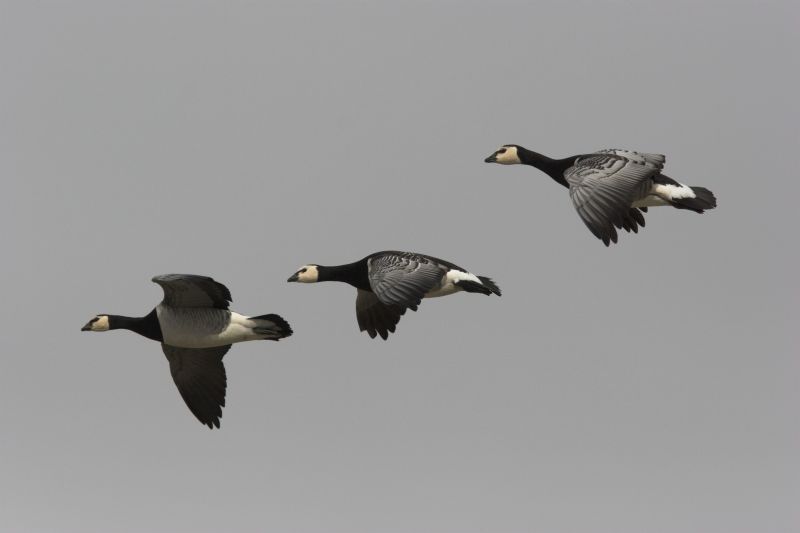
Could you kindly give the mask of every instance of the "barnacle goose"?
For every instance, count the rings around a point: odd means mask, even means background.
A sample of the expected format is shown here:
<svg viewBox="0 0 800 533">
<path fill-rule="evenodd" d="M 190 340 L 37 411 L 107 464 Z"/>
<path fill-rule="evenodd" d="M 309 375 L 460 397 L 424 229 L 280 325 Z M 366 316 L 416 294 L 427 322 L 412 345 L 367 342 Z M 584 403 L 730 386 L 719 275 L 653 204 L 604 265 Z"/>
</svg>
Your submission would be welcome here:
<svg viewBox="0 0 800 533">
<path fill-rule="evenodd" d="M 127 329 L 160 343 L 168 361 L 173 379 L 186 404 L 199 421 L 210 428 L 219 427 L 226 394 L 226 374 L 222 359 L 233 343 L 254 340 L 278 340 L 292 335 L 292 329 L 283 318 L 275 314 L 247 317 L 229 310 L 229 303 L 232 299 L 228 288 L 209 277 L 183 274 L 166 274 L 151 279 L 163 288 L 164 299 L 145 317 L 130 317 L 104 314 L 93 317 L 81 331 L 106 331 L 116 329 Z"/>
<path fill-rule="evenodd" d="M 290 282 L 311 283 L 326 281 L 338 281 L 348 283 L 357 289 L 356 314 L 360 331 L 366 331 L 372 339 L 379 335 L 386 340 L 390 332 L 394 332 L 401 316 L 409 309 L 415 311 L 423 298 L 444 296 L 460 291 L 501 295 L 499 287 L 489 277 L 477 276 L 458 266 L 446 261 L 422 254 L 396 251 L 382 251 L 370 255 L 356 262 L 337 266 L 307 265 L 301 268 L 286 281 Z"/>
<path fill-rule="evenodd" d="M 661 173 L 666 156 L 618 149 L 611 149 L 559 159 L 552 159 L 517 145 L 504 145 L 484 160 L 488 162 L 506 165 L 521 164 L 533 166 L 544 172 L 563 186 L 568 187 L 573 204 L 582 220 L 594 235 L 603 241 L 606 246 L 617 241 L 617 228 L 638 233 L 638 226 L 646 226 L 642 212 L 646 212 L 648 207 L 667 205 L 700 213 L 717 206 L 715 195 L 707 188 L 684 185 Z"/>
</svg>

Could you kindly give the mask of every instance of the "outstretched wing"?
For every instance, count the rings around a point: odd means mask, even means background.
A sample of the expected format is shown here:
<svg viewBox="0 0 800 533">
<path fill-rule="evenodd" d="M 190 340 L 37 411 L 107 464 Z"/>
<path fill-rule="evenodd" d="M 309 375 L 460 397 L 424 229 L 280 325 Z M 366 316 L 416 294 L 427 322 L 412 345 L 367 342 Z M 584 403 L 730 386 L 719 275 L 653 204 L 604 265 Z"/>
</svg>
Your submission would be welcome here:
<svg viewBox="0 0 800 533">
<path fill-rule="evenodd" d="M 408 307 L 419 305 L 425 294 L 439 284 L 446 270 L 425 256 L 406 252 L 383 252 L 368 259 L 368 275 L 370 286 L 382 304 Z"/>
<path fill-rule="evenodd" d="M 162 344 L 162 348 L 169 362 L 171 375 L 185 403 L 198 420 L 210 428 L 219 427 L 225 400 L 227 382 L 225 369 L 222 359 L 232 345 L 198 349 L 183 348 Z"/>
<path fill-rule="evenodd" d="M 628 159 L 634 162 L 647 165 L 659 170 L 659 171 L 663 169 L 665 162 L 665 155 L 661 154 L 643 153 L 630 150 L 620 149 L 606 149 L 595 152 L 597 154 L 610 154 L 620 156 Z"/>
<path fill-rule="evenodd" d="M 651 186 L 651 178 L 659 173 L 659 169 L 653 164 L 648 163 L 643 157 L 639 161 L 611 153 L 597 153 L 579 157 L 572 166 L 565 171 L 565 176 L 570 188 L 570 197 L 579 215 L 589 229 L 608 246 L 610 242 L 617 242 L 617 236 L 615 227 L 628 229 L 632 223 L 638 221 L 631 218 L 631 204 L 649 191 Z"/>
<path fill-rule="evenodd" d="M 406 308 L 401 306 L 387 305 L 383 304 L 378 298 L 375 293 L 359 289 L 357 294 L 356 305 L 356 311 L 358 324 L 361 331 L 367 331 L 371 338 L 375 338 L 379 334 L 385 341 L 388 337 L 389 333 L 393 333 L 400 318 L 405 313 Z M 416 311 L 416 305 L 411 308 Z"/>
<path fill-rule="evenodd" d="M 223 285 L 210 277 L 186 274 L 167 274 L 153 277 L 152 281 L 160 285 L 164 292 L 163 304 L 175 307 L 209 307 L 227 310 L 232 299 L 229 290 Z"/>
</svg>

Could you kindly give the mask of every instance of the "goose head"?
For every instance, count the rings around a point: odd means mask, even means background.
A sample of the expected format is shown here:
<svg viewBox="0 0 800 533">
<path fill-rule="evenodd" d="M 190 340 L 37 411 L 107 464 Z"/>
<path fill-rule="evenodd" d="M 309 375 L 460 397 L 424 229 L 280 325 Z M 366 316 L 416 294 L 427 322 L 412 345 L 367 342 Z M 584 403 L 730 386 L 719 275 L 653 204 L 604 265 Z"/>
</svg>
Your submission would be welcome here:
<svg viewBox="0 0 800 533">
<path fill-rule="evenodd" d="M 93 331 L 97 332 L 108 331 L 110 327 L 109 315 L 97 315 L 89 321 L 86 325 L 81 328 L 81 331 Z"/>
<path fill-rule="evenodd" d="M 518 151 L 519 147 L 516 145 L 504 145 L 484 160 L 487 163 L 494 163 L 506 165 L 519 164 L 521 163 Z"/>
<path fill-rule="evenodd" d="M 314 283 L 319 280 L 319 274 L 318 265 L 306 265 L 302 267 L 296 272 L 288 278 L 287 282 Z"/>
</svg>

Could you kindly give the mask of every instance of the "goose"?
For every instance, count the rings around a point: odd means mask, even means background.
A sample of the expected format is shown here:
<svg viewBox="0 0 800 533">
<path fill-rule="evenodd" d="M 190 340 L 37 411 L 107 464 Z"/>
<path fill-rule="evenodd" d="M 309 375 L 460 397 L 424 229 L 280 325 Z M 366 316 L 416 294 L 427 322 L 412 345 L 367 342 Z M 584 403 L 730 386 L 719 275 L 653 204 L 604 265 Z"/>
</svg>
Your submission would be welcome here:
<svg viewBox="0 0 800 533">
<path fill-rule="evenodd" d="M 288 278 L 287 282 L 312 283 L 327 281 L 338 281 L 350 284 L 357 289 L 356 316 L 360 331 L 366 331 L 372 339 L 378 335 L 386 341 L 390 332 L 394 332 L 401 316 L 409 309 L 415 311 L 423 298 L 441 297 L 461 291 L 500 296 L 502 292 L 489 277 L 477 276 L 452 263 L 423 254 L 398 251 L 382 251 L 370 255 L 356 262 L 337 266 L 305 265 Z"/>
<path fill-rule="evenodd" d="M 612 242 L 617 243 L 617 228 L 638 233 L 638 226 L 645 227 L 645 221 L 642 212 L 647 212 L 647 207 L 671 205 L 676 208 L 702 213 L 706 210 L 715 208 L 717 204 L 714 194 L 706 188 L 685 185 L 661 173 L 665 162 L 665 155 L 644 153 L 621 149 L 610 149 L 559 159 L 552 159 L 518 145 L 508 144 L 501 147 L 483 161 L 505 165 L 522 164 L 536 167 L 560 184 L 568 188 L 574 207 L 589 230 L 607 246 Z"/>
<path fill-rule="evenodd" d="M 292 335 L 292 329 L 283 318 L 275 314 L 248 317 L 229 310 L 229 303 L 232 299 L 228 288 L 210 277 L 186 274 L 167 274 L 153 277 L 152 281 L 160 285 L 164 294 L 163 301 L 144 317 L 132 317 L 104 314 L 96 315 L 81 330 L 100 332 L 118 329 L 126 329 L 160 343 L 168 361 L 172 378 L 188 408 L 200 422 L 210 428 L 219 427 L 225 400 L 227 380 L 222 359 L 233 343 L 254 340 L 278 340 Z"/>
</svg>

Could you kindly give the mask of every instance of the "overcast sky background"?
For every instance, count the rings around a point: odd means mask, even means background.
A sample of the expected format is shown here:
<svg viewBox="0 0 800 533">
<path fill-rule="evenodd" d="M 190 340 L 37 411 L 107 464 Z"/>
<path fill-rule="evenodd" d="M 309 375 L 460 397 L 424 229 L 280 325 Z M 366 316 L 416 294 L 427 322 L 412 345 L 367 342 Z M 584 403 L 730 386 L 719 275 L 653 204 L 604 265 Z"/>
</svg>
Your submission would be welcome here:
<svg viewBox="0 0 800 533">
<path fill-rule="evenodd" d="M 800 138 L 800 9 L 796 2 L 326 2 L 1 2 L 0 7 L 0 211 L 4 305 L 0 309 L 0 530 L 83 532 L 610 532 L 792 532 L 800 530 L 800 405 L 798 153 Z M 172 271 L 210 275 L 229 286 L 239 313 L 281 313 L 296 331 L 286 342 L 237 344 L 226 357 L 229 392 L 221 430 L 209 431 L 197 422 L 178 396 L 159 345 L 129 332 L 82 334 L 79 328 L 96 313 L 145 315 L 162 297 L 151 276 Z M 669 176 L 716 192 L 720 208 L 703 216 L 665 208 L 651 210 L 644 230 L 607 249 L 582 224 L 563 189 L 533 168 L 488 166 L 481 160 L 503 143 L 516 143 L 558 157 L 610 147 L 665 153 Z M 300 286 L 284 282 L 303 263 L 340 264 L 382 249 L 419 251 L 442 257 L 499 282 L 503 298 L 466 294 L 428 301 L 404 317 L 387 343 L 357 332 L 353 288 L 342 284 Z"/>
</svg>

